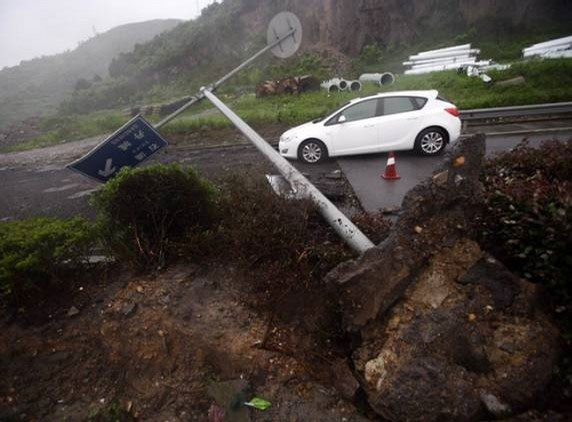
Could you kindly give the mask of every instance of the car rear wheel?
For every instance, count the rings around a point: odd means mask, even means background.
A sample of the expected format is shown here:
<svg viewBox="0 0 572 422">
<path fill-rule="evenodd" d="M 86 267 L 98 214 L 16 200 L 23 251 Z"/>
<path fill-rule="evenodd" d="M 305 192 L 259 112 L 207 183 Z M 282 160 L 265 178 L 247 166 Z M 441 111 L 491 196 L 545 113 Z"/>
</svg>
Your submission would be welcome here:
<svg viewBox="0 0 572 422">
<path fill-rule="evenodd" d="M 429 128 L 424 130 L 417 136 L 415 144 L 415 150 L 419 153 L 427 156 L 436 155 L 442 152 L 446 145 L 447 140 L 447 136 L 444 130 L 439 128 Z"/>
<path fill-rule="evenodd" d="M 300 160 L 310 164 L 314 164 L 319 163 L 323 161 L 327 158 L 328 154 L 326 146 L 320 141 L 315 139 L 311 139 L 303 142 L 300 146 L 298 152 L 298 156 Z"/>
</svg>

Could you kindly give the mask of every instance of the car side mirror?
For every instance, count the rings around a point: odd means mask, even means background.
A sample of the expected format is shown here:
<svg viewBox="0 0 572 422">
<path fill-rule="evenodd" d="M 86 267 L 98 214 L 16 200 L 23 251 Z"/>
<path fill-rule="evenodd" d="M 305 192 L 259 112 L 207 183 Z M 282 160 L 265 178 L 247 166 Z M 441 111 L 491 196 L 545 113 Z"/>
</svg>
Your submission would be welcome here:
<svg viewBox="0 0 572 422">
<path fill-rule="evenodd" d="M 343 123 L 347 121 L 347 119 L 344 115 L 340 115 L 340 117 L 339 117 L 337 122 L 339 123 Z"/>
</svg>

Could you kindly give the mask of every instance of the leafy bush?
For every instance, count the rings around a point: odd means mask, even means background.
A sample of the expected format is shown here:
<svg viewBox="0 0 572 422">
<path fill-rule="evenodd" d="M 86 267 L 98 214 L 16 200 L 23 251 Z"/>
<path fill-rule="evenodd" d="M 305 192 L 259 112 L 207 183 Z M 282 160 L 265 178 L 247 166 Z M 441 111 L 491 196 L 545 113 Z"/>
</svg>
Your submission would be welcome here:
<svg viewBox="0 0 572 422">
<path fill-rule="evenodd" d="M 98 211 L 98 223 L 104 242 L 115 257 L 141 268 L 162 265 L 169 256 L 175 254 L 180 243 L 189 234 L 204 231 L 214 222 L 214 188 L 190 168 L 183 169 L 176 165 L 155 165 L 137 169 L 124 168 L 94 196 L 93 203 Z"/>
<path fill-rule="evenodd" d="M 61 281 L 69 274 L 82 266 L 93 243 L 93 233 L 92 226 L 84 220 L 78 218 L 71 220 L 63 220 L 43 218 L 0 223 L 0 297 L 10 303 L 18 303 L 22 301 L 27 293 L 46 289 L 55 282 Z"/>
<path fill-rule="evenodd" d="M 559 295 L 569 296 L 571 292 L 568 283 L 568 275 L 572 269 L 572 240 L 569 235 L 572 229 L 572 160 L 572 142 L 565 143 L 556 141 L 545 142 L 540 150 L 522 144 L 514 150 L 490 161 L 485 168 L 484 181 L 487 208 L 482 218 L 482 233 L 483 239 L 488 248 L 493 250 L 510 266 L 525 278 L 542 283 L 557 290 Z"/>
</svg>

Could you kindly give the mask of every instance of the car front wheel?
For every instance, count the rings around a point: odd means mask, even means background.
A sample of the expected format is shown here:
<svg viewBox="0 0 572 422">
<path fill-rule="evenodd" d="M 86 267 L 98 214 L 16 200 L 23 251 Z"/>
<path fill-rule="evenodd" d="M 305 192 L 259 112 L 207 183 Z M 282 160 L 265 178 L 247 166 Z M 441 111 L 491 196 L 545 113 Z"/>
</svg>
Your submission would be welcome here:
<svg viewBox="0 0 572 422">
<path fill-rule="evenodd" d="M 419 153 L 423 155 L 429 156 L 434 155 L 441 153 L 444 149 L 446 145 L 446 133 L 442 129 L 438 128 L 429 128 L 424 130 L 417 136 L 415 144 L 415 150 Z"/>
<path fill-rule="evenodd" d="M 311 139 L 303 142 L 300 146 L 298 151 L 298 155 L 299 159 L 307 163 L 311 164 L 315 164 L 323 161 L 327 158 L 328 154 L 326 146 L 320 141 L 315 139 Z"/>
</svg>

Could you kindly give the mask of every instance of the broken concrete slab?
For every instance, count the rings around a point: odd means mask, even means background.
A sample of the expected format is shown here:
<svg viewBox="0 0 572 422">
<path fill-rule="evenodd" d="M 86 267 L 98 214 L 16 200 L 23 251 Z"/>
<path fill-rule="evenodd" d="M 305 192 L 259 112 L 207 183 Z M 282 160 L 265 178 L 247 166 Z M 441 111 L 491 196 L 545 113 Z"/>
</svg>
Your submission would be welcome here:
<svg viewBox="0 0 572 422">
<path fill-rule="evenodd" d="M 385 312 L 401 295 L 413 280 L 416 273 L 431 257 L 439 253 L 439 248 L 453 243 L 463 236 L 463 231 L 455 228 L 465 226 L 465 221 L 472 221 L 472 214 L 482 195 L 482 190 L 478 177 L 485 151 L 485 135 L 477 135 L 472 138 L 460 141 L 455 149 L 446 156 L 443 165 L 434 173 L 438 175 L 446 172 L 447 176 L 427 180 L 416 187 L 407 194 L 402 203 L 402 214 L 396 223 L 390 235 L 381 245 L 368 251 L 356 260 L 345 263 L 333 270 L 327 277 L 327 281 L 342 292 L 340 303 L 343 310 L 344 326 L 351 331 L 358 330 L 379 314 Z M 410 235 L 416 226 L 423 228 L 416 236 Z M 462 176 L 462 182 L 455 183 L 456 176 Z"/>
</svg>

